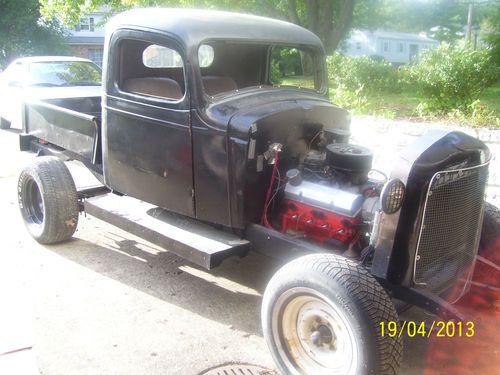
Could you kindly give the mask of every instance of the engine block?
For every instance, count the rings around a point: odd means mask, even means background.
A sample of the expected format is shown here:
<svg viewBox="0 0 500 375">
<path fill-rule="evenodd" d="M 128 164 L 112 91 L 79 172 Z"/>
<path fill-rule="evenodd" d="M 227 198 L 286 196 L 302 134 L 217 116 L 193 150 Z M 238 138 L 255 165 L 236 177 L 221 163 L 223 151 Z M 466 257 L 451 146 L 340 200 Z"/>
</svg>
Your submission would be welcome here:
<svg viewBox="0 0 500 375">
<path fill-rule="evenodd" d="M 342 215 L 293 200 L 287 198 L 284 202 L 284 207 L 281 217 L 281 229 L 283 233 L 302 235 L 310 239 L 323 245 L 328 242 L 333 242 L 337 241 L 344 245 L 346 245 L 353 240 L 356 235 L 358 230 L 356 225 L 360 223 L 359 219 Z"/>
</svg>

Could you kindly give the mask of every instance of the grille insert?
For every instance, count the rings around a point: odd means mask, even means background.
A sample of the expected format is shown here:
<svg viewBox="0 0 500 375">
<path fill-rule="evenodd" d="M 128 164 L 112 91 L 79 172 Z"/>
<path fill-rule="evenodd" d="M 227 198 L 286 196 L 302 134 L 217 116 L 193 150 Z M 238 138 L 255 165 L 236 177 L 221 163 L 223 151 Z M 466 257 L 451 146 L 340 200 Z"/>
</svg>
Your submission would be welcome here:
<svg viewBox="0 0 500 375">
<path fill-rule="evenodd" d="M 456 170 L 442 171 L 435 174 L 431 180 L 427 194 L 416 252 L 414 268 L 414 280 L 416 284 L 426 285 L 431 291 L 440 292 L 449 287 L 460 278 L 468 280 L 470 277 L 479 242 L 480 224 L 482 220 L 484 200 L 484 194 L 488 175 L 487 164 L 475 167 Z M 463 287 L 468 287 L 468 281 Z"/>
</svg>

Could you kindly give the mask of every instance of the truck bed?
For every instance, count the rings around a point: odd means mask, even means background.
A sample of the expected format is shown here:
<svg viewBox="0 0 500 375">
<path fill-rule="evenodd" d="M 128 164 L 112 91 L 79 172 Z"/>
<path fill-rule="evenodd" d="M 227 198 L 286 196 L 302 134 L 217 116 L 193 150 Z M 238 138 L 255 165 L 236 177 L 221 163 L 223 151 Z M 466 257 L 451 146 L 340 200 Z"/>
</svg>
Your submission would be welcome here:
<svg viewBox="0 0 500 375">
<path fill-rule="evenodd" d="M 23 116 L 23 132 L 43 142 L 52 144 L 79 156 L 82 161 L 94 164 L 101 164 L 101 137 L 100 133 L 101 127 L 101 97 L 73 97 L 67 98 L 48 99 L 28 102 L 24 103 Z"/>
</svg>

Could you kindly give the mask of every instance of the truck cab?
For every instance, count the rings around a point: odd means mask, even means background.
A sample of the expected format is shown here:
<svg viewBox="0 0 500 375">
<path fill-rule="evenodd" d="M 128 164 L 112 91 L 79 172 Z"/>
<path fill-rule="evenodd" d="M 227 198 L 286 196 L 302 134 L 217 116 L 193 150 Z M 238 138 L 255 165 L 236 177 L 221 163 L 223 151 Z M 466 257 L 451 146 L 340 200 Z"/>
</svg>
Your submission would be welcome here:
<svg viewBox="0 0 500 375">
<path fill-rule="evenodd" d="M 256 141 L 256 130 L 280 133 L 280 141 L 297 142 L 307 134 L 317 133 L 322 126 L 347 130 L 349 124 L 347 112 L 328 102 L 326 71 L 322 43 L 313 33 L 294 25 L 258 17 L 219 12 L 206 19 L 205 12 L 174 10 L 167 11 L 144 10 L 117 16 L 108 27 L 105 62 L 103 104 L 103 158 L 105 183 L 112 188 L 184 215 L 234 228 L 244 228 L 248 220 L 259 218 L 262 208 L 255 207 L 255 201 L 262 200 L 266 185 L 264 167 L 255 165 L 267 146 Z M 246 182 L 250 179 L 259 189 L 245 192 Z M 248 161 L 248 144 L 252 144 L 253 163 Z M 297 66 L 284 66 L 284 55 Z M 148 20 L 147 29 L 143 22 L 144 18 Z"/>
</svg>

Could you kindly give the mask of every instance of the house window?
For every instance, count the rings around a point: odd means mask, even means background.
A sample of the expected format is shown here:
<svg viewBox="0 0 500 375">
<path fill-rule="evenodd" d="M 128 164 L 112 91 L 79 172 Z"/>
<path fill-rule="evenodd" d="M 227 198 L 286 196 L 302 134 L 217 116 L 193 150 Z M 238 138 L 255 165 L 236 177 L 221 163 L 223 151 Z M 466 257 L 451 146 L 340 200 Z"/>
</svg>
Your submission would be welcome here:
<svg viewBox="0 0 500 375">
<path fill-rule="evenodd" d="M 356 50 L 361 50 L 361 42 L 356 42 Z"/>
<path fill-rule="evenodd" d="M 389 52 L 389 43 L 388 41 L 384 41 L 383 44 L 383 52 Z"/>
<path fill-rule="evenodd" d="M 88 31 L 93 32 L 94 30 L 94 18 L 92 17 L 82 17 L 79 22 L 76 26 L 76 31 Z"/>
<path fill-rule="evenodd" d="M 88 51 L 88 58 L 98 65 L 98 66 L 102 67 L 103 57 L 103 49 L 101 48 L 90 48 Z"/>
<path fill-rule="evenodd" d="M 404 43 L 400 42 L 399 45 L 399 52 L 402 53 L 404 52 Z"/>
</svg>

